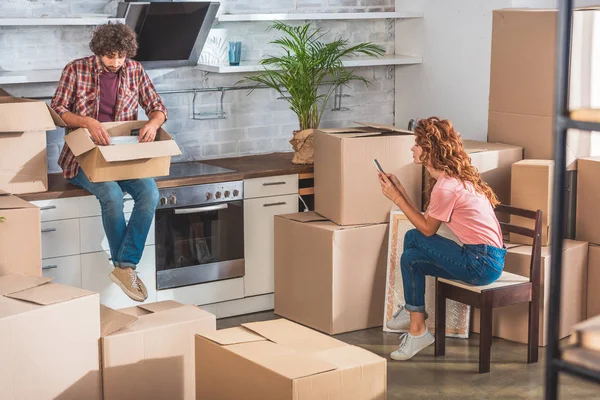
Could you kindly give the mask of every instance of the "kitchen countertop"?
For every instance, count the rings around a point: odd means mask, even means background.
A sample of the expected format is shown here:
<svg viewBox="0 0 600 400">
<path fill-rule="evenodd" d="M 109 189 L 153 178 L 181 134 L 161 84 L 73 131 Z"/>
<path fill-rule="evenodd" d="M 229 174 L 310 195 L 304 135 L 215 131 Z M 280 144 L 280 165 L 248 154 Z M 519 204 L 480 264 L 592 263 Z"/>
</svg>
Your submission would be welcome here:
<svg viewBox="0 0 600 400">
<path fill-rule="evenodd" d="M 157 184 L 159 188 L 163 188 L 240 180 L 272 176 L 294 174 L 313 173 L 313 165 L 297 165 L 292 163 L 293 153 L 287 153 L 277 153 L 210 160 L 200 160 L 199 162 L 233 170 L 234 172 L 179 178 L 157 178 Z M 48 191 L 43 192 L 19 195 L 23 199 L 29 201 L 46 200 L 90 195 L 87 191 L 67 182 L 61 173 L 48 175 Z"/>
</svg>

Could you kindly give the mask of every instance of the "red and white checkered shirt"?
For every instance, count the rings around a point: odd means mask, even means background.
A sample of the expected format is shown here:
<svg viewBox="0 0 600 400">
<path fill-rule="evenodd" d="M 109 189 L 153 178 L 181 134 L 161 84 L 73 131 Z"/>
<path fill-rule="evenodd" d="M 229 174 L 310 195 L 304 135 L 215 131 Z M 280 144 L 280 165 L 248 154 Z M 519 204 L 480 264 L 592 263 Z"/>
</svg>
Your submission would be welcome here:
<svg viewBox="0 0 600 400">
<path fill-rule="evenodd" d="M 51 108 L 60 116 L 67 112 L 71 112 L 76 115 L 92 117 L 98 119 L 100 92 L 99 77 L 104 71 L 100 58 L 94 55 L 72 61 L 64 69 L 51 103 Z M 149 116 L 153 111 L 162 111 L 167 118 L 167 110 L 149 78 L 140 63 L 127 58 L 119 72 L 119 79 L 117 93 L 117 101 L 115 107 L 115 121 L 128 121 L 137 120 L 138 108 L 138 102 Z M 70 179 L 76 176 L 79 169 L 79 165 L 66 142 L 57 163 L 62 167 L 65 178 Z"/>
</svg>

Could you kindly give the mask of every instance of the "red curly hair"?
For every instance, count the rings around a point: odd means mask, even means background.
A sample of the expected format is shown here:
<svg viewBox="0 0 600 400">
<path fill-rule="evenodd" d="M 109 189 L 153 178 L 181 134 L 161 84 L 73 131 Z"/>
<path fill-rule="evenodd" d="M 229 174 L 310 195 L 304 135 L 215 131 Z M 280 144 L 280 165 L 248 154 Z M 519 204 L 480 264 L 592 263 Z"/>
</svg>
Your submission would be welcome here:
<svg viewBox="0 0 600 400">
<path fill-rule="evenodd" d="M 451 120 L 442 120 L 437 117 L 419 120 L 415 128 L 415 142 L 423 151 L 420 159 L 424 165 L 443 172 L 446 176 L 455 178 L 461 181 L 466 188 L 468 183 L 472 185 L 475 191 L 486 196 L 493 207 L 500 203 L 496 195 L 489 185 L 482 180 L 478 171 L 471 163 L 471 159 L 465 151 L 460 134 L 454 130 Z M 436 182 L 435 178 L 430 178 L 427 187 L 427 194 L 430 199 L 432 189 Z M 426 207 L 430 204 L 428 200 Z"/>
</svg>

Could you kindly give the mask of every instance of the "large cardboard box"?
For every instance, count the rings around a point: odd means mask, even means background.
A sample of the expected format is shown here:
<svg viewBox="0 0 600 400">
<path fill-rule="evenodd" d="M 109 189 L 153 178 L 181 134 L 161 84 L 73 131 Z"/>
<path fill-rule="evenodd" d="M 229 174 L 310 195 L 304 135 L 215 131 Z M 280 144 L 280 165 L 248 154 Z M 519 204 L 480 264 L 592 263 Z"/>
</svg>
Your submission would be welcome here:
<svg viewBox="0 0 600 400">
<path fill-rule="evenodd" d="M 412 132 L 385 125 L 370 124 L 364 127 L 354 128 L 324 129 L 316 131 L 314 160 L 315 178 L 315 211 L 336 223 L 342 225 L 352 225 L 388 222 L 393 203 L 382 194 L 373 160 L 376 158 L 385 172 L 395 174 L 402 183 L 414 204 L 421 204 L 422 167 L 414 163 L 411 149 L 414 144 L 414 136 Z"/>
<path fill-rule="evenodd" d="M 182 154 L 179 147 L 170 135 L 162 128 L 158 129 L 155 141 L 144 143 L 136 143 L 101 146 L 94 144 L 86 128 L 81 128 L 69 133 L 64 139 L 88 177 L 93 182 L 101 182 L 164 176 L 169 176 L 171 156 Z M 112 122 L 103 124 L 111 137 L 129 136 L 132 129 L 142 128 L 148 121 L 131 121 L 127 122 Z"/>
<path fill-rule="evenodd" d="M 511 168 L 512 164 L 523 159 L 523 149 L 520 147 L 499 143 L 494 143 L 470 140 L 463 140 L 463 147 L 470 157 L 472 165 L 477 168 L 482 178 L 494 191 L 501 203 L 506 204 L 510 201 L 511 177 Z M 428 187 L 429 174 L 425 171 L 425 189 Z M 423 207 L 428 199 L 427 190 L 424 193 Z"/>
<path fill-rule="evenodd" d="M 275 291 L 274 298 L 276 314 L 329 334 L 335 334 L 369 328 L 382 325 L 384 304 L 386 269 L 388 224 L 381 224 L 358 226 L 339 226 L 313 212 L 276 216 L 274 224 L 275 234 Z"/>
<path fill-rule="evenodd" d="M 587 305 L 586 312 L 587 318 L 595 317 L 600 315 L 600 246 L 590 244 L 589 248 L 588 259 L 587 291 Z"/>
<path fill-rule="evenodd" d="M 598 207 L 600 196 L 600 185 L 598 184 L 600 175 L 600 157 L 592 157 L 578 160 L 577 185 L 576 227 L 576 237 L 578 240 L 585 241 L 596 244 L 600 244 L 600 213 L 598 213 Z"/>
<path fill-rule="evenodd" d="M 511 196 L 510 205 L 516 207 L 529 210 L 542 210 L 542 246 L 546 246 L 550 245 L 550 237 L 552 222 L 551 218 L 553 187 L 554 161 L 548 160 L 523 160 L 512 165 Z M 511 216 L 511 223 L 517 225 L 532 228 L 536 227 L 534 220 L 516 216 Z M 532 245 L 532 238 L 516 234 L 510 233 L 510 243 Z"/>
<path fill-rule="evenodd" d="M 182 304 L 172 301 L 163 301 L 120 310 L 114 310 L 101 305 L 102 335 L 102 360 L 104 400 L 131 399 L 151 399 L 190 400 L 195 399 L 195 383 L 194 334 L 213 331 L 217 328 L 215 316 L 195 306 Z"/>
<path fill-rule="evenodd" d="M 8 194 L 0 190 L 0 276 L 15 273 L 19 273 L 34 276 L 41 276 L 41 222 L 40 209 L 32 204 L 17 197 Z"/>
<path fill-rule="evenodd" d="M 586 312 L 587 275 L 588 253 L 588 243 L 571 240 L 564 240 L 563 255 L 563 265 L 561 299 L 561 311 L 559 333 L 559 338 L 568 337 L 573 331 L 573 326 L 584 319 Z M 493 336 L 521 343 L 527 343 L 528 333 L 528 303 L 493 309 Z M 542 255 L 540 305 L 539 346 L 547 346 L 547 321 L 550 295 L 549 291 L 550 281 L 550 247 L 542 247 Z M 505 271 L 528 277 L 532 250 L 532 246 L 519 246 L 508 249 L 505 261 Z M 475 310 L 474 315 L 473 332 L 479 332 L 479 310 Z"/>
<path fill-rule="evenodd" d="M 246 324 L 241 326 L 196 336 L 196 378 L 197 400 L 315 400 L 319 399 L 336 400 L 384 400 L 386 396 L 386 360 L 364 349 L 347 344 L 284 319 Z"/>
<path fill-rule="evenodd" d="M 534 9 L 505 9 L 493 11 L 493 18 L 488 133 L 488 141 L 507 143 L 524 147 L 526 159 L 553 159 L 553 124 L 556 52 L 557 11 Z M 592 56 L 599 51 L 594 48 L 593 31 L 598 26 L 598 10 L 579 10 L 574 12 L 570 94 L 570 107 L 591 107 L 591 84 L 598 74 L 592 67 Z M 576 169 L 576 159 L 591 155 L 592 133 L 572 131 L 569 135 L 567 146 L 567 168 Z"/>
<path fill-rule="evenodd" d="M 7 275 L 0 278 L 0 398 L 14 400 L 77 400 L 81 399 L 102 400 L 100 365 L 98 346 L 100 336 L 99 295 L 77 288 L 57 284 L 49 283 L 51 279 L 21 275 Z"/>
<path fill-rule="evenodd" d="M 0 189 L 14 194 L 21 194 L 48 191 L 46 140 L 46 131 L 55 129 L 60 119 L 44 102 L 6 96 L 0 93 Z"/>
</svg>

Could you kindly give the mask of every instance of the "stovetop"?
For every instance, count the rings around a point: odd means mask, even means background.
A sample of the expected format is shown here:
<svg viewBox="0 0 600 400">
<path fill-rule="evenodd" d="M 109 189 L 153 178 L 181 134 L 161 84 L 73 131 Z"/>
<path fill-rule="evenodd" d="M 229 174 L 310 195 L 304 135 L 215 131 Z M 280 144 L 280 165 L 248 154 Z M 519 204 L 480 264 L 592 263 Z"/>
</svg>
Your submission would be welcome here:
<svg viewBox="0 0 600 400">
<path fill-rule="evenodd" d="M 157 178 L 157 180 L 175 179 L 179 178 L 194 177 L 198 176 L 231 173 L 236 171 L 233 170 L 200 162 L 183 162 L 181 163 L 172 163 L 170 167 L 170 172 L 169 176 Z"/>
</svg>

